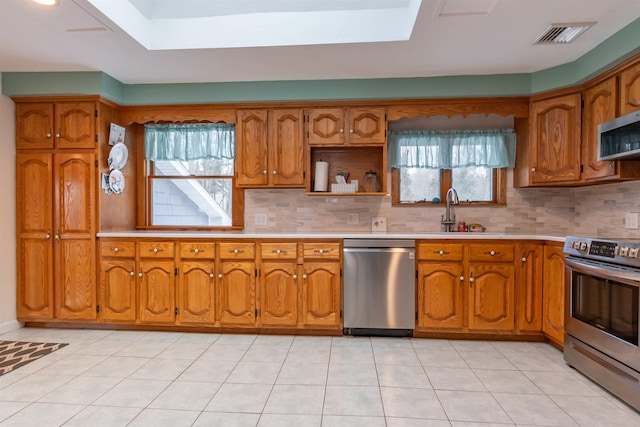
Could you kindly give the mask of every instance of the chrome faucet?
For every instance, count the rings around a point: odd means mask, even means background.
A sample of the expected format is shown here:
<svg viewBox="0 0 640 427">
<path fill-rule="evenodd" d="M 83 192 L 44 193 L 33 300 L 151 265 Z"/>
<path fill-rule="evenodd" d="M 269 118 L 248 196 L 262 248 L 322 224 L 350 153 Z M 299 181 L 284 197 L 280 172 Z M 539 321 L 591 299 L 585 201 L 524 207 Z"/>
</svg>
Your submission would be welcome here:
<svg viewBox="0 0 640 427">
<path fill-rule="evenodd" d="M 445 198 L 446 206 L 445 213 L 442 217 L 441 223 L 444 227 L 444 231 L 449 232 L 455 230 L 456 221 L 455 210 L 455 205 L 459 205 L 459 200 L 457 192 L 452 186 L 447 192 Z"/>
</svg>

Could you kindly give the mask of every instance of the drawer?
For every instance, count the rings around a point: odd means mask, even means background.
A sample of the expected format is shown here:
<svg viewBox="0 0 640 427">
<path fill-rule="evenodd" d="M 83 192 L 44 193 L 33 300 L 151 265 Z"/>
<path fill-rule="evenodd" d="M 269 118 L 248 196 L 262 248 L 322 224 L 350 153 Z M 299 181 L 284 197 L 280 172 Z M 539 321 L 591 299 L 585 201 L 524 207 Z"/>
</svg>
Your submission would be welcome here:
<svg viewBox="0 0 640 427">
<path fill-rule="evenodd" d="M 423 261 L 423 260 L 432 261 L 461 261 L 463 258 L 463 249 L 464 245 L 460 243 L 422 243 L 418 245 L 418 260 Z"/>
<path fill-rule="evenodd" d="M 469 244 L 469 261 L 503 261 L 508 262 L 514 260 L 514 244 L 499 244 L 501 243 L 491 244 L 484 243 L 482 244 Z"/>
<path fill-rule="evenodd" d="M 230 243 L 219 243 L 219 253 L 221 259 L 255 259 L 255 243 L 251 242 L 236 242 Z"/>
<path fill-rule="evenodd" d="M 175 242 L 139 242 L 138 245 L 139 254 L 141 258 L 175 258 Z"/>
<path fill-rule="evenodd" d="M 303 253 L 305 259 L 317 258 L 328 259 L 340 259 L 340 243 L 332 242 L 313 242 L 311 243 L 303 243 Z"/>
<path fill-rule="evenodd" d="M 193 242 L 189 243 L 180 243 L 179 248 L 180 257 L 184 259 L 215 259 L 215 243 Z"/>
<path fill-rule="evenodd" d="M 261 243 L 261 259 L 295 259 L 297 256 L 297 243 L 293 242 L 283 243 L 275 243 L 272 242 L 268 243 Z"/>
<path fill-rule="evenodd" d="M 102 257 L 135 258 L 135 241 L 100 241 L 100 252 Z"/>
</svg>

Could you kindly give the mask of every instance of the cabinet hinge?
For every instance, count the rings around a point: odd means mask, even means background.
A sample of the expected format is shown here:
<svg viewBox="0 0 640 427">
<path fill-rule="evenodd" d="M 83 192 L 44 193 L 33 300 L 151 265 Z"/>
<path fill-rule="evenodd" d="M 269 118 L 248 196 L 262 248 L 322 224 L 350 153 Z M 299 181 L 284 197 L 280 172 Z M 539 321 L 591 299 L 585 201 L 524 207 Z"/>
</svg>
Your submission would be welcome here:
<svg viewBox="0 0 640 427">
<path fill-rule="evenodd" d="M 580 173 L 584 173 L 584 166 L 582 163 L 580 166 Z"/>
<path fill-rule="evenodd" d="M 96 307 L 96 313 L 99 313 L 100 311 L 100 307 L 98 304 Z"/>
<path fill-rule="evenodd" d="M 344 270 L 340 269 L 340 277 L 343 277 L 343 271 Z"/>
<path fill-rule="evenodd" d="M 415 274 L 415 278 L 418 279 L 419 275 L 418 277 L 418 272 L 416 269 Z"/>
<path fill-rule="evenodd" d="M 178 268 L 175 268 L 174 273 L 176 277 L 178 274 Z"/>
<path fill-rule="evenodd" d="M 303 179 L 306 179 L 306 171 L 303 171 Z"/>
<path fill-rule="evenodd" d="M 95 167 L 98 167 L 98 162 L 96 159 L 94 163 Z"/>
<path fill-rule="evenodd" d="M 97 119 L 98 115 L 98 110 L 96 110 L 98 109 L 94 110 L 94 115 Z"/>
<path fill-rule="evenodd" d="M 174 311 L 174 314 L 177 315 L 179 314 L 179 309 L 176 307 Z"/>
<path fill-rule="evenodd" d="M 257 269 L 255 271 L 255 277 L 259 277 L 259 271 L 261 270 Z"/>
<path fill-rule="evenodd" d="M 585 106 L 585 102 L 583 98 L 581 101 L 581 108 L 584 108 Z"/>
<path fill-rule="evenodd" d="M 343 317 L 343 312 L 341 309 L 339 315 L 340 313 L 340 319 L 344 318 Z"/>
<path fill-rule="evenodd" d="M 94 142 L 98 142 L 98 136 L 96 133 L 94 136 Z"/>
<path fill-rule="evenodd" d="M 417 322 L 418 318 L 418 313 L 416 310 L 415 315 L 415 319 Z"/>
<path fill-rule="evenodd" d="M 255 317 L 257 318 L 259 315 L 259 310 L 257 309 L 255 309 Z"/>
</svg>

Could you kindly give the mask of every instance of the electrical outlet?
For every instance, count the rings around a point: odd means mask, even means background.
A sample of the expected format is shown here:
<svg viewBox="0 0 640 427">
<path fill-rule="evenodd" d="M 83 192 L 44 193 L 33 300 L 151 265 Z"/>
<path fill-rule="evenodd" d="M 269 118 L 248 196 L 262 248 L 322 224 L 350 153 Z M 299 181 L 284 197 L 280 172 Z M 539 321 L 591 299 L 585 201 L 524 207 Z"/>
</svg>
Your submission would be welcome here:
<svg viewBox="0 0 640 427">
<path fill-rule="evenodd" d="M 258 226 L 267 226 L 268 224 L 268 217 L 267 213 L 256 213 L 254 219 L 255 225 Z"/>
<path fill-rule="evenodd" d="M 359 216 L 356 212 L 356 214 L 350 214 L 348 215 L 347 224 L 352 225 L 357 225 L 359 222 Z"/>
<path fill-rule="evenodd" d="M 627 213 L 625 216 L 625 228 L 628 229 L 637 229 L 639 228 L 638 221 L 638 213 Z"/>
<path fill-rule="evenodd" d="M 387 218 L 385 217 L 372 217 L 371 228 L 372 232 L 386 232 L 387 230 Z"/>
</svg>

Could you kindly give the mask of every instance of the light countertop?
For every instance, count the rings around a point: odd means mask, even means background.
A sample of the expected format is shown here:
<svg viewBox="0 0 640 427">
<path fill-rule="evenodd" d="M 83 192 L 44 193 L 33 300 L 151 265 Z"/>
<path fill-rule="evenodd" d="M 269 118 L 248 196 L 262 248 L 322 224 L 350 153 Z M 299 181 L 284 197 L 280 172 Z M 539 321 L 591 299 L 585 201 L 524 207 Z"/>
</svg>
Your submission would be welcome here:
<svg viewBox="0 0 640 427">
<path fill-rule="evenodd" d="M 360 233 L 346 232 L 306 233 L 285 233 L 231 232 L 183 231 L 154 231 L 142 230 L 140 231 L 123 231 L 101 232 L 96 235 L 100 238 L 143 238 L 210 239 L 409 239 L 424 240 L 431 239 L 472 240 L 476 239 L 483 240 L 544 240 L 560 242 L 564 242 L 565 236 L 538 235 L 534 234 L 465 232 L 464 233 L 454 232 L 446 233 L 442 232 L 422 233 L 364 232 Z"/>
</svg>

